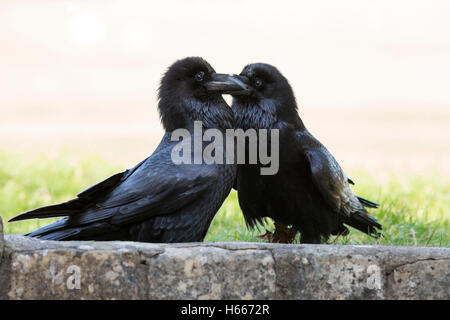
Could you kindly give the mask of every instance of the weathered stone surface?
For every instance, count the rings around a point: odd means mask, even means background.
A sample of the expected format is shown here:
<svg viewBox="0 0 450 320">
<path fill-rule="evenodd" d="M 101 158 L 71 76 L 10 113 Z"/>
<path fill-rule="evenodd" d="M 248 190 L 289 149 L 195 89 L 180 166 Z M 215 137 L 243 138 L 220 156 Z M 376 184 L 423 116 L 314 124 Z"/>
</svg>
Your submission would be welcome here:
<svg viewBox="0 0 450 320">
<path fill-rule="evenodd" d="M 0 263 L 1 261 L 3 252 L 4 244 L 3 227 L 3 223 L 1 215 L 0 217 Z"/>
<path fill-rule="evenodd" d="M 166 248 L 163 253 L 148 261 L 149 268 L 148 279 L 149 299 L 266 299 L 275 295 L 275 283 L 274 260 L 269 250 L 249 249 L 231 250 L 224 248 L 198 245 L 198 247 L 182 248 Z"/>
<path fill-rule="evenodd" d="M 163 251 L 150 244 L 145 246 L 145 253 L 141 253 L 141 244 L 121 243 L 66 242 L 44 241 L 17 236 L 7 236 L 4 259 L 0 271 L 9 275 L 7 279 L 0 277 L 0 297 L 8 299 L 134 299 L 145 298 L 147 290 L 146 279 L 148 267 L 142 263 L 142 256 L 150 257 Z"/>
<path fill-rule="evenodd" d="M 373 247 L 368 248 L 351 246 L 296 245 L 290 245 L 274 250 L 274 256 L 276 263 L 277 285 L 277 299 L 290 299 L 298 297 L 302 299 L 383 299 L 386 284 L 384 278 L 383 251 Z"/>
<path fill-rule="evenodd" d="M 386 277 L 387 283 L 386 294 L 386 298 L 391 299 L 450 299 L 450 270 L 449 249 L 429 248 L 426 250 L 414 250 L 408 247 L 401 247 L 395 253 L 391 252 L 386 261 Z"/>
<path fill-rule="evenodd" d="M 208 243 L 152 244 L 128 242 L 89 242 L 73 241 L 67 242 L 45 241 L 13 235 L 6 235 L 4 253 L 0 265 L 0 299 L 450 299 L 449 285 L 450 249 L 446 248 L 392 247 L 384 246 L 290 245 L 254 243 Z"/>
</svg>

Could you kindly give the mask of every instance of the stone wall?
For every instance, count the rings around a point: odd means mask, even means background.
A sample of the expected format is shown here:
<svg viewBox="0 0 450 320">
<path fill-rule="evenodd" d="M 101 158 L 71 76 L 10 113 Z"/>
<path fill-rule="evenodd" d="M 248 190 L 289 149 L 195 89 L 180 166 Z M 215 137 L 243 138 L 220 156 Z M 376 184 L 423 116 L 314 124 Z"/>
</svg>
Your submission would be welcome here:
<svg viewBox="0 0 450 320">
<path fill-rule="evenodd" d="M 0 299 L 450 299 L 450 249 L 417 247 L 317 245 L 290 245 L 234 242 L 221 243 L 152 244 L 128 242 L 89 242 L 73 241 L 67 242 L 43 241 L 15 235 L 0 236 Z"/>
</svg>

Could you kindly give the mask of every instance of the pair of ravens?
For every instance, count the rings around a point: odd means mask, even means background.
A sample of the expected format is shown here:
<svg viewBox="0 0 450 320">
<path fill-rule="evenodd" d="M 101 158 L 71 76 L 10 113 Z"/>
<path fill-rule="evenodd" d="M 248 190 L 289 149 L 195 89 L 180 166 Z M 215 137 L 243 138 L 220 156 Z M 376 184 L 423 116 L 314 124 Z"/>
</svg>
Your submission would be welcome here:
<svg viewBox="0 0 450 320">
<path fill-rule="evenodd" d="M 365 207 L 377 208 L 377 204 L 355 195 L 350 187 L 353 183 L 326 148 L 308 131 L 298 114 L 295 97 L 289 82 L 274 66 L 260 63 L 247 65 L 239 75 L 218 74 L 204 59 L 197 57 L 190 57 L 175 62 L 161 79 L 158 108 L 165 133 L 153 154 L 130 169 L 112 176 L 80 192 L 75 199 L 59 204 L 43 207 L 17 215 L 9 221 L 37 218 L 60 217 L 64 218 L 31 232 L 28 236 L 51 240 L 124 240 L 150 242 L 187 242 L 203 240 L 216 213 L 233 187 L 238 191 L 239 203 L 248 226 L 252 228 L 265 223 L 265 219 L 269 217 L 275 221 L 275 232 L 269 239 L 279 242 L 291 242 L 296 233 L 300 232 L 302 243 L 319 243 L 331 235 L 348 234 L 347 225 L 377 238 L 381 225 L 366 211 Z M 201 121 L 203 129 L 218 129 L 224 133 L 228 129 L 279 129 L 279 171 L 274 175 L 260 175 L 261 164 L 229 164 L 225 163 L 175 164 L 171 159 L 172 149 L 179 143 L 171 139 L 171 133 L 178 128 L 186 129 L 194 136 L 194 121 Z M 232 94 L 233 102 L 230 109 L 221 94 Z"/>
</svg>

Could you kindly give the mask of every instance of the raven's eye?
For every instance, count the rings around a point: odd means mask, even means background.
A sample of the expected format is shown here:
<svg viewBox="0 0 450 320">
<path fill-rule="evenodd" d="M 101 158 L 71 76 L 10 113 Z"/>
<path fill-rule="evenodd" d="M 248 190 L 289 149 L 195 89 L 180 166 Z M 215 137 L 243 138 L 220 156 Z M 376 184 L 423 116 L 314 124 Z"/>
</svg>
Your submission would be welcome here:
<svg viewBox="0 0 450 320">
<path fill-rule="evenodd" d="M 261 87 L 262 83 L 262 80 L 258 78 L 257 77 L 254 81 L 255 88 L 256 87 Z"/>
<path fill-rule="evenodd" d="M 204 80 L 203 79 L 205 74 L 203 71 L 199 71 L 201 72 L 198 72 L 195 76 L 196 81 L 200 82 Z"/>
</svg>

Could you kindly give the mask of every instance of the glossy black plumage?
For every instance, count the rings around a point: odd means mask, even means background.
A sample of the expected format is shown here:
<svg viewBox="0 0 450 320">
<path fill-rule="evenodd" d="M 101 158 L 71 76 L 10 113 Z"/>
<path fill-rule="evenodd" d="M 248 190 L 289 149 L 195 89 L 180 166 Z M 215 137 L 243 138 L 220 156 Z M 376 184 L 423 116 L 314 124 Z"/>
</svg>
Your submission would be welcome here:
<svg viewBox="0 0 450 320">
<path fill-rule="evenodd" d="M 332 235 L 349 233 L 346 224 L 373 236 L 379 236 L 377 229 L 381 229 L 381 225 L 363 207 L 378 207 L 374 203 L 355 195 L 350 187 L 353 182 L 344 172 L 329 151 L 307 130 L 298 114 L 294 93 L 286 78 L 274 66 L 259 63 L 246 66 L 240 74 L 241 78 L 250 88 L 246 93 L 235 94 L 232 106 L 236 121 L 236 128 L 246 129 L 279 129 L 279 172 L 274 175 L 260 175 L 260 164 L 239 164 L 236 184 L 240 205 L 247 223 L 251 227 L 264 223 L 264 218 L 269 217 L 279 224 L 292 225 L 301 235 L 301 243 L 318 243 Z"/>
<path fill-rule="evenodd" d="M 152 155 L 132 168 L 109 178 L 79 193 L 76 198 L 65 203 L 36 209 L 19 215 L 9 221 L 16 221 L 25 219 L 64 216 L 66 217 L 36 230 L 27 235 L 52 240 L 126 240 L 150 242 L 175 242 L 202 241 L 215 214 L 231 190 L 236 172 L 236 165 L 218 164 L 174 164 L 171 158 L 172 149 L 179 141 L 171 141 L 171 131 L 182 128 L 187 129 L 192 137 L 194 125 L 194 121 L 202 121 L 203 129 L 214 128 L 224 131 L 234 126 L 233 113 L 222 97 L 223 92 L 235 89 L 233 82 L 227 82 L 227 75 L 218 76 L 210 65 L 201 58 L 194 57 L 180 60 L 174 63 L 168 70 L 161 81 L 158 106 L 163 126 L 166 131 L 159 145 Z"/>
</svg>

